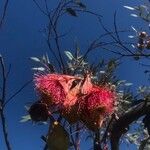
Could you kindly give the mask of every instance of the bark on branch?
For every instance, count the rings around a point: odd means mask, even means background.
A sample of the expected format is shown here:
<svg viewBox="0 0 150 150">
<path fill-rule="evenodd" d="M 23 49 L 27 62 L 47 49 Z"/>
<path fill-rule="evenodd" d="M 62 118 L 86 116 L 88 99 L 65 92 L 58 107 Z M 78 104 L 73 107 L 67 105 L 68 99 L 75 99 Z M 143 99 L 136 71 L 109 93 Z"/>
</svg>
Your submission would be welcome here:
<svg viewBox="0 0 150 150">
<path fill-rule="evenodd" d="M 128 128 L 130 124 L 138 119 L 147 113 L 149 113 L 150 111 L 150 102 L 147 101 L 149 100 L 145 101 L 144 101 L 137 105 L 132 107 L 117 120 L 114 122 L 110 130 L 111 136 L 110 138 L 111 142 L 111 149 L 114 150 L 119 150 L 119 141 L 122 135 L 127 132 Z"/>
</svg>

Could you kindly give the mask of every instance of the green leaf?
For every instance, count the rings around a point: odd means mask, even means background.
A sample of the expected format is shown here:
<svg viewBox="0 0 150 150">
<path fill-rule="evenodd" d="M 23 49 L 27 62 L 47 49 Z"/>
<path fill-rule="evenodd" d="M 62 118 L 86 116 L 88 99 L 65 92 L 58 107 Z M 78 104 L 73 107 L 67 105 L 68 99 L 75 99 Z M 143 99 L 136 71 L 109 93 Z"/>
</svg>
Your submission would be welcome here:
<svg viewBox="0 0 150 150">
<path fill-rule="evenodd" d="M 72 54 L 70 54 L 72 53 L 68 51 L 64 51 L 65 55 L 67 56 L 69 60 L 73 60 L 74 58 Z"/>
<path fill-rule="evenodd" d="M 125 86 L 129 86 L 133 85 L 133 83 L 125 83 Z"/>
<path fill-rule="evenodd" d="M 149 150 L 150 148 L 150 138 L 148 137 L 149 138 L 145 138 L 145 139 L 141 141 L 139 148 L 139 150 Z"/>
<path fill-rule="evenodd" d="M 23 118 L 19 121 L 22 123 L 26 122 L 31 120 L 31 119 L 30 115 L 26 115 L 21 117 Z"/>
<path fill-rule="evenodd" d="M 39 71 L 45 71 L 45 68 L 43 67 L 35 67 L 33 68 L 32 69 L 32 70 Z"/>
<path fill-rule="evenodd" d="M 140 17 L 136 14 L 129 14 L 133 17 Z"/>
<path fill-rule="evenodd" d="M 52 129 L 51 130 L 48 135 L 47 143 L 49 150 L 66 150 L 68 149 L 70 144 L 69 135 L 67 131 L 62 127 L 64 126 L 61 126 L 58 122 L 54 122 L 53 125 Z"/>
<path fill-rule="evenodd" d="M 40 59 L 36 57 L 30 57 L 30 59 L 36 62 L 40 62 Z"/>
<path fill-rule="evenodd" d="M 66 10 L 68 14 L 72 16 L 77 17 L 77 15 L 74 9 L 70 8 L 67 8 Z"/>
<path fill-rule="evenodd" d="M 129 6 L 124 6 L 124 8 L 131 10 L 137 10 L 133 7 Z"/>
</svg>

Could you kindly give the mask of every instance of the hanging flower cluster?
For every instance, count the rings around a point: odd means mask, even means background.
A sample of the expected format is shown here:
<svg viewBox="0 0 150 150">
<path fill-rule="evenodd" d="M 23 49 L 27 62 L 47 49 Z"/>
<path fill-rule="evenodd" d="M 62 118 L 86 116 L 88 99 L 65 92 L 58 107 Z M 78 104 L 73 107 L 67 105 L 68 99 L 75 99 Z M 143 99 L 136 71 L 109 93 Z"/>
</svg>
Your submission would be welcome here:
<svg viewBox="0 0 150 150">
<path fill-rule="evenodd" d="M 108 86 L 98 86 L 92 83 L 91 81 L 91 77 L 88 73 L 84 78 L 73 76 L 66 75 L 52 74 L 48 74 L 44 75 L 36 75 L 34 79 L 36 89 L 40 95 L 40 100 L 39 102 L 43 109 L 43 104 L 44 104 L 48 107 L 50 112 L 48 113 L 46 108 L 46 113 L 39 113 L 40 115 L 42 114 L 50 114 L 54 113 L 51 111 L 56 111 L 60 113 L 70 124 L 77 123 L 75 122 L 80 121 L 84 123 L 90 130 L 94 130 L 100 127 L 101 127 L 102 124 L 105 117 L 113 112 L 114 108 L 114 103 L 116 98 L 116 94 L 114 90 L 113 92 Z M 29 111 L 31 118 L 35 118 L 36 115 L 34 115 L 33 110 L 35 109 L 33 105 Z M 39 120 L 38 118 L 34 121 Z M 38 108 L 39 110 L 39 106 L 38 104 Z"/>
</svg>

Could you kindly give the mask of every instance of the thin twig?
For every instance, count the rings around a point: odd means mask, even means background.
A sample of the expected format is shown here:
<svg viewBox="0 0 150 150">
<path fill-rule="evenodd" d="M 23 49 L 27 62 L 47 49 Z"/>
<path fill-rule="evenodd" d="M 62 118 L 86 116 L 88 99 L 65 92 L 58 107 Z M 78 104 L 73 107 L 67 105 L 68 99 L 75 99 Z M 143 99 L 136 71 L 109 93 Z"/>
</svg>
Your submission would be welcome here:
<svg viewBox="0 0 150 150">
<path fill-rule="evenodd" d="M 38 8 L 43 14 L 47 16 L 48 15 L 40 6 L 36 0 L 33 0 L 33 1 Z"/>
<path fill-rule="evenodd" d="M 75 150 L 78 150 L 76 146 L 76 143 L 73 135 L 72 126 L 69 127 L 70 131 L 70 136 L 72 144 L 73 145 Z"/>
<path fill-rule="evenodd" d="M 2 122 L 2 127 L 4 138 L 6 145 L 7 149 L 10 150 L 11 150 L 10 142 L 9 142 L 7 130 L 6 123 L 6 119 L 4 113 L 4 109 L 3 104 L 5 103 L 6 97 L 6 74 L 7 76 L 6 71 L 4 61 L 1 55 L 0 57 L 0 63 L 2 70 L 2 78 L 3 82 L 2 85 L 3 83 L 2 88 L 2 95 L 0 103 L 1 103 L 0 106 L 1 104 L 0 109 L 0 115 Z"/>
<path fill-rule="evenodd" d="M 10 95 L 10 99 L 9 97 L 8 99 L 3 105 L 4 108 L 6 105 L 7 104 L 16 96 L 27 86 L 34 80 L 30 80 L 27 82 L 19 89 L 11 96 Z"/>
<path fill-rule="evenodd" d="M 80 150 L 80 136 L 79 123 L 77 123 L 76 128 L 76 132 L 77 130 L 75 137 L 75 142 L 77 150 Z"/>
<path fill-rule="evenodd" d="M 0 113 L 1 118 L 2 122 L 2 128 L 3 132 L 6 145 L 7 149 L 7 150 L 11 150 L 10 141 L 9 143 L 8 137 L 8 133 L 6 127 L 7 129 L 6 124 L 6 120 L 4 115 L 3 108 Z"/>
<path fill-rule="evenodd" d="M 6 72 L 3 58 L 1 56 L 0 58 L 0 62 L 2 70 L 2 82 L 3 80 L 2 87 L 2 97 L 1 100 L 2 98 L 2 103 L 6 102 L 5 101 L 6 93 Z"/>
<path fill-rule="evenodd" d="M 4 8 L 3 12 L 2 17 L 0 20 L 0 29 L 2 27 L 6 14 L 8 6 L 9 0 L 6 0 L 5 5 L 4 3 Z"/>
</svg>

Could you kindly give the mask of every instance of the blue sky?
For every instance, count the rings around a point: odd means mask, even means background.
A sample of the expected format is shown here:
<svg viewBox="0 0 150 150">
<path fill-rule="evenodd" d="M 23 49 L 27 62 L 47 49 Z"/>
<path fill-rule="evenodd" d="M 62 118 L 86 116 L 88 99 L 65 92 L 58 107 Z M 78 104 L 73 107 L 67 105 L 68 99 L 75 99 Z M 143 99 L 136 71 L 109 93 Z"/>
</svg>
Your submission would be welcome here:
<svg viewBox="0 0 150 150">
<path fill-rule="evenodd" d="M 8 97 L 19 88 L 27 81 L 31 79 L 33 74 L 31 68 L 34 64 L 29 58 L 32 56 L 41 56 L 49 51 L 45 41 L 44 35 L 39 31 L 46 26 L 47 20 L 41 13 L 32 1 L 26 0 L 12 0 L 9 4 L 8 10 L 5 23 L 3 27 L 0 31 L 0 54 L 2 54 L 7 65 L 11 63 L 12 68 L 9 80 Z M 39 150 L 43 147 L 43 143 L 40 139 L 40 135 L 46 133 L 48 127 L 33 125 L 30 123 L 24 123 L 26 124 L 19 123 L 21 116 L 25 114 L 24 105 L 28 102 L 35 101 L 36 97 L 32 84 L 31 84 L 7 106 L 7 113 L 6 111 L 10 141 L 14 150 L 32 150 L 34 149 Z M 103 15 L 103 19 L 105 24 L 110 28 L 112 28 L 113 20 L 113 14 L 116 9 L 117 11 L 117 18 L 118 26 L 124 29 L 129 29 L 132 25 L 139 28 L 146 25 L 141 21 L 137 19 L 130 17 L 130 12 L 122 7 L 125 5 L 134 6 L 139 3 L 146 2 L 144 1 L 132 0 L 120 1 L 108 0 L 110 1 L 102 0 L 86 0 L 84 1 L 88 8 L 95 12 Z M 76 18 L 68 16 L 64 18 L 64 20 L 61 25 L 61 29 L 65 31 L 71 28 L 71 33 L 66 39 L 63 43 L 63 49 L 68 50 L 72 49 L 75 41 L 77 40 L 81 46 L 81 50 L 88 46 L 89 42 L 96 37 L 103 31 L 99 27 L 95 19 L 86 15 L 80 15 Z M 121 65 L 117 71 L 117 76 L 121 79 L 126 80 L 133 83 L 133 88 L 137 88 L 139 85 L 150 84 L 147 82 L 147 78 L 143 72 L 144 69 L 140 66 L 138 62 L 131 59 L 123 59 Z M 99 59 L 105 57 L 109 57 L 113 54 L 104 54 L 102 51 L 98 56 L 95 51 L 90 59 L 92 62 Z M 0 139 L 0 149 L 5 150 L 4 141 Z M 89 146 L 84 143 L 84 149 Z M 49 55 L 53 63 L 54 59 Z M 2 132 L 0 129 L 0 136 L 2 136 Z M 124 150 L 123 146 L 121 150 Z M 54 0 L 51 1 L 54 3 Z"/>
</svg>

